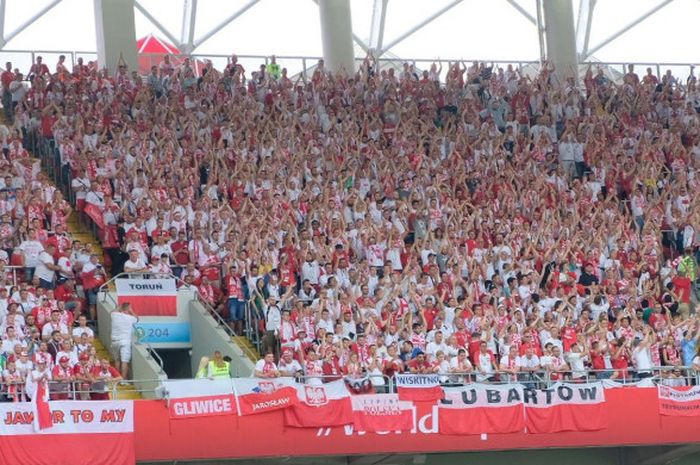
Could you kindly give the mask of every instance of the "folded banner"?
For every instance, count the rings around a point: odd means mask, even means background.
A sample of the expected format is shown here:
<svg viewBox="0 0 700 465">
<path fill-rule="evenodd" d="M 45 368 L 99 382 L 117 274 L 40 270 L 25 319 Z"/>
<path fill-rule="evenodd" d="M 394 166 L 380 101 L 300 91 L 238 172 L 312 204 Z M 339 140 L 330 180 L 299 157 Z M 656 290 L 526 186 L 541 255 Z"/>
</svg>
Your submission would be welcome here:
<svg viewBox="0 0 700 465">
<path fill-rule="evenodd" d="M 652 378 L 646 378 L 635 382 L 628 381 L 622 382 L 606 379 L 600 381 L 605 389 L 618 388 L 627 388 L 650 387 L 657 387 Z"/>
<path fill-rule="evenodd" d="M 521 385 L 502 386 L 474 384 L 456 388 L 445 388 L 445 397 L 439 405 L 439 433 L 450 435 L 463 435 L 487 433 L 507 433 L 523 431 L 525 426 L 524 407 L 524 389 Z"/>
<path fill-rule="evenodd" d="M 371 432 L 389 432 L 410 431 L 413 427 L 413 403 L 399 400 L 398 395 L 394 394 L 369 394 L 365 395 L 351 396 L 353 415 L 353 419 L 354 429 L 358 431 Z"/>
<path fill-rule="evenodd" d="M 275 410 L 285 409 L 297 404 L 299 401 L 297 394 L 296 384 L 292 378 L 271 378 L 267 379 L 255 378 L 240 378 L 231 380 L 236 398 L 239 415 L 246 415 L 263 413 Z"/>
<path fill-rule="evenodd" d="M 547 389 L 537 390 L 528 389 L 524 391 L 526 427 L 529 433 L 552 433 L 568 431 L 592 431 L 604 429 L 608 426 L 608 419 L 604 406 L 605 400 L 604 389 L 602 383 L 579 384 L 557 383 Z"/>
<path fill-rule="evenodd" d="M 320 385 L 297 385 L 297 393 L 300 403 L 284 409 L 285 425 L 293 427 L 327 427 L 348 425 L 353 423 L 353 410 L 349 392 L 343 380 L 340 380 Z"/>
<path fill-rule="evenodd" d="M 700 416 L 700 386 L 691 386 L 673 387 L 658 385 L 659 413 L 666 416 Z"/>
<path fill-rule="evenodd" d="M 115 280 L 118 300 L 119 304 L 126 303 L 130 303 L 135 313 L 141 316 L 177 316 L 177 292 L 175 278 L 143 279 L 144 278 L 135 279 L 129 278 Z"/>
<path fill-rule="evenodd" d="M 443 398 L 443 390 L 440 384 L 439 375 L 400 374 L 395 376 L 398 395 L 401 400 L 418 401 L 435 401 Z"/>
<path fill-rule="evenodd" d="M 97 463 L 107 463 L 117 465 L 133 465 L 136 460 L 133 434 L 134 426 L 133 401 L 53 401 L 48 403 L 50 418 L 39 431 L 35 427 L 35 407 L 30 403 L 0 403 L 0 463 L 31 465 L 48 464 L 91 465 Z"/>
</svg>

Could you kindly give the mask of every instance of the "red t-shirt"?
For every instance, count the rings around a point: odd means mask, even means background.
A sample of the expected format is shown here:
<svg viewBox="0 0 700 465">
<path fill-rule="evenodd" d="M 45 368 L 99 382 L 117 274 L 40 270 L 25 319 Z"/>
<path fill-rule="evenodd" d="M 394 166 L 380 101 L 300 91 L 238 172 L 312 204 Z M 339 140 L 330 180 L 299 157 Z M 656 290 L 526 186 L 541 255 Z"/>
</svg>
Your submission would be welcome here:
<svg viewBox="0 0 700 465">
<path fill-rule="evenodd" d="M 675 276 L 672 281 L 679 295 L 681 303 L 690 303 L 690 293 L 691 281 L 688 277 Z"/>
</svg>

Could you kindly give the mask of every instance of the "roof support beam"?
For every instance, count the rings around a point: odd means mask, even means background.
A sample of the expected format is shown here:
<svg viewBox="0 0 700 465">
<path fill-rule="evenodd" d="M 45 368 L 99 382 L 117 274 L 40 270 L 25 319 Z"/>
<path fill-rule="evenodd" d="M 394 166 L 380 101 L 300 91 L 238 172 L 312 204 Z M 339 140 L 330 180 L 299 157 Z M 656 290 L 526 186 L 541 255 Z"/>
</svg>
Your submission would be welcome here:
<svg viewBox="0 0 700 465">
<path fill-rule="evenodd" d="M 385 24 L 388 2 L 390 0 L 374 0 L 374 3 L 372 17 L 372 21 L 370 30 L 369 47 L 375 50 L 381 50 L 383 43 L 383 39 Z"/>
<path fill-rule="evenodd" d="M 61 2 L 63 0 L 53 0 L 47 5 L 43 8 L 37 12 L 30 18 L 6 36 L 2 37 L 2 46 L 4 47 L 5 44 L 10 41 L 19 34 L 36 21 L 42 17 Z M 4 20 L 5 0 L 0 0 L 0 3 L 2 3 L 3 17 L 3 31 L 4 29 Z"/>
<path fill-rule="evenodd" d="M 579 11 L 578 10 L 576 29 L 576 45 L 579 56 L 583 57 L 587 56 L 594 9 L 597 0 L 580 0 Z"/>
<path fill-rule="evenodd" d="M 182 25 L 180 39 L 180 49 L 186 54 L 190 54 L 193 48 L 194 37 L 197 9 L 197 4 L 198 0 L 184 0 L 183 7 Z"/>
<path fill-rule="evenodd" d="M 454 0 L 436 12 L 417 24 L 393 40 L 377 52 L 376 57 L 379 58 L 386 52 L 425 26 L 441 16 L 462 2 L 464 0 Z"/>
<path fill-rule="evenodd" d="M 515 0 L 505 0 L 514 8 L 530 22 L 534 25 L 537 25 L 537 20 Z"/>
<path fill-rule="evenodd" d="M 198 47 L 236 19 L 242 15 L 259 2 L 259 0 L 250 0 L 250 1 L 233 14 L 224 20 L 212 29 L 200 37 L 193 41 L 193 50 Z"/>
<path fill-rule="evenodd" d="M 596 52 L 610 43 L 654 14 L 672 2 L 674 0 L 665 0 L 660 3 L 630 23 L 598 44 L 587 52 L 585 59 L 589 58 Z"/>
<path fill-rule="evenodd" d="M 169 40 L 171 44 L 179 46 L 179 40 L 165 27 L 144 7 L 140 4 L 139 0 L 134 0 L 134 7 L 142 13 L 146 18 L 150 22 Z"/>
</svg>

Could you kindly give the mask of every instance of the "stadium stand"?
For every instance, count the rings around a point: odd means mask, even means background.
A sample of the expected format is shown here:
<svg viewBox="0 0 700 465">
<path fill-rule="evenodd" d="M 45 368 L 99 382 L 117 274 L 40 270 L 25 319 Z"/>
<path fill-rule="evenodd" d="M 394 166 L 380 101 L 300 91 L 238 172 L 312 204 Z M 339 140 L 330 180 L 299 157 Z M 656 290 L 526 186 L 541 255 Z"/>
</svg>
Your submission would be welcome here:
<svg viewBox="0 0 700 465">
<path fill-rule="evenodd" d="M 700 331 L 696 315 L 700 205 L 692 194 L 698 186 L 700 96 L 695 77 L 626 73 L 620 83 L 606 78 L 601 70 L 589 70 L 580 82 L 558 80 L 550 63 L 531 78 L 512 68 L 494 70 L 483 63 L 453 63 L 446 70 L 380 69 L 369 55 L 354 76 L 328 74 L 320 61 L 309 78 L 265 65 L 248 74 L 234 57 L 221 71 L 207 63 L 199 77 L 187 60 L 176 66 L 165 59 L 144 78 L 122 66 L 115 77 L 82 63 L 70 71 L 60 62 L 53 73 L 44 63 L 31 66 L 28 86 L 10 64 L 1 77 L 9 127 L 4 131 L 0 207 L 6 294 L 0 296 L 6 395 L 33 370 L 27 356 L 39 364 L 44 357 L 58 378 L 65 369 L 61 349 L 77 371 L 86 355 L 97 371 L 110 369 L 90 354 L 79 328 L 70 329 L 82 314 L 94 320 L 95 291 L 106 279 L 101 262 L 115 275 L 124 272 L 173 273 L 228 320 L 235 333 L 250 338 L 264 356 L 255 368 L 258 376 L 300 375 L 308 379 L 366 378 L 377 388 L 396 372 L 439 373 L 446 378 L 489 382 L 602 379 L 633 380 L 654 376 L 671 385 L 684 385 L 700 363 L 696 349 Z M 72 210 L 93 230 L 105 254 L 64 234 Z M 26 148 L 39 155 L 58 187 L 53 187 Z"/>
</svg>

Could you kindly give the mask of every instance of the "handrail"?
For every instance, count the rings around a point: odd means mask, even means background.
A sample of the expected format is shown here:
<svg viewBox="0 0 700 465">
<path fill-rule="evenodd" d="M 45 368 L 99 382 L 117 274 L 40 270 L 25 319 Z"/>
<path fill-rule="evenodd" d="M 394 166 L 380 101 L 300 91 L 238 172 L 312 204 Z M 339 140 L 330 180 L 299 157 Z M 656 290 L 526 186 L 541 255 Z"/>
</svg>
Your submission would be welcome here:
<svg viewBox="0 0 700 465">
<path fill-rule="evenodd" d="M 139 341 L 137 338 L 136 344 L 141 344 L 145 346 L 147 351 L 151 357 L 153 357 L 159 365 L 161 373 L 164 373 L 164 362 L 162 358 L 152 346 L 149 342 Z"/>
</svg>

